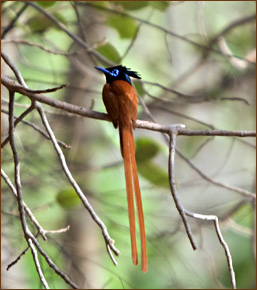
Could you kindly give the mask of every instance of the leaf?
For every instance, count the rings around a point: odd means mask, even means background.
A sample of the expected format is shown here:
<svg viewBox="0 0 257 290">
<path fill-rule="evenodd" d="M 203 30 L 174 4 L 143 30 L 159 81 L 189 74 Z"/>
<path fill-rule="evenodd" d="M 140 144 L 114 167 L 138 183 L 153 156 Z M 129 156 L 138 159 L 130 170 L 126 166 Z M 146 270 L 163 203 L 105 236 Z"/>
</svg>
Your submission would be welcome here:
<svg viewBox="0 0 257 290">
<path fill-rule="evenodd" d="M 149 138 L 143 137 L 145 138 L 137 138 L 135 142 L 136 146 L 136 159 L 138 164 L 143 162 L 151 160 L 154 157 L 161 151 L 161 149 L 160 145 L 156 142 Z"/>
<path fill-rule="evenodd" d="M 56 1 L 36 1 L 36 3 L 42 7 L 44 7 L 45 8 L 54 6 L 56 3 Z"/>
<path fill-rule="evenodd" d="M 165 11 L 169 6 L 172 1 L 149 1 L 149 4 L 154 8 L 161 11 Z"/>
<path fill-rule="evenodd" d="M 41 34 L 45 32 L 47 30 L 53 25 L 52 21 L 43 15 L 42 14 L 38 15 L 38 14 L 32 17 L 27 21 L 27 25 L 29 26 L 33 33 L 37 33 Z"/>
<path fill-rule="evenodd" d="M 162 169 L 161 167 L 155 164 L 152 160 L 160 151 L 161 153 L 161 146 L 156 142 L 149 138 L 145 137 L 143 138 L 137 138 L 135 142 L 136 146 L 136 159 L 138 172 L 146 179 L 153 184 L 159 186 L 167 188 L 169 188 L 169 184 L 168 175 L 167 171 Z"/>
<path fill-rule="evenodd" d="M 48 29 L 53 28 L 58 30 L 59 28 L 47 17 L 42 14 L 38 14 L 32 17 L 27 21 L 27 25 L 29 26 L 33 33 L 37 33 L 41 34 L 47 31 Z M 56 20 L 58 20 L 64 24 L 66 24 L 66 22 L 63 16 L 59 13 L 56 12 L 52 14 L 58 19 Z"/>
<path fill-rule="evenodd" d="M 149 6 L 149 5 L 148 1 L 113 1 L 112 3 L 115 5 L 121 5 L 124 9 L 129 10 L 138 10 L 143 8 L 147 6 Z"/>
<path fill-rule="evenodd" d="M 102 55 L 111 61 L 117 63 L 119 61 L 120 57 L 119 53 L 113 45 L 109 43 L 106 44 L 97 48 L 96 51 L 97 51 Z"/>
<path fill-rule="evenodd" d="M 137 26 L 137 22 L 134 20 L 130 18 L 125 17 L 121 15 L 113 15 L 108 18 L 107 23 L 110 27 L 114 28 L 118 32 L 120 37 L 128 39 L 133 38 L 136 32 Z"/>
<path fill-rule="evenodd" d="M 60 206 L 65 209 L 70 209 L 77 206 L 81 203 L 80 199 L 77 194 L 73 188 L 68 188 L 60 191 L 59 192 L 56 197 L 57 203 L 59 203 Z"/>
<path fill-rule="evenodd" d="M 151 183 L 158 186 L 162 187 L 169 188 L 169 184 L 168 173 L 160 167 L 152 162 L 153 161 L 147 161 L 149 162 L 138 163 L 137 166 L 138 171 L 140 175 L 141 175 Z"/>
</svg>

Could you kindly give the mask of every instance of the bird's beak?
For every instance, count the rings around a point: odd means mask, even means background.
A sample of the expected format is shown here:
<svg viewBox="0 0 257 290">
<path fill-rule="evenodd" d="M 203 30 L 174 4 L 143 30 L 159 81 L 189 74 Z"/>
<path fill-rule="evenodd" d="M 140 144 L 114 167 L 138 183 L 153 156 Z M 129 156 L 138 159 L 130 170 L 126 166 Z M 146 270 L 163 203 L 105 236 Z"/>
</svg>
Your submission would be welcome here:
<svg viewBox="0 0 257 290">
<path fill-rule="evenodd" d="M 97 70 L 101 71 L 105 74 L 110 74 L 110 72 L 106 69 L 102 67 L 95 67 Z"/>
</svg>

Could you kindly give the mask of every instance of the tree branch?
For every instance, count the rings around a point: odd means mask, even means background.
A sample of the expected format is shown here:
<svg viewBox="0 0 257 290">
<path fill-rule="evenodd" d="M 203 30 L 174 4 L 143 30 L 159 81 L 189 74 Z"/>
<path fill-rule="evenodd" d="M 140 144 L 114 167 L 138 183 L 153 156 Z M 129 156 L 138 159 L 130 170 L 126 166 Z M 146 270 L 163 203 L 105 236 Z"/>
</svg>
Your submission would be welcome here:
<svg viewBox="0 0 257 290">
<path fill-rule="evenodd" d="M 3 75 L 1 75 L 2 84 L 8 89 L 29 97 L 31 100 L 46 104 L 52 107 L 66 111 L 74 114 L 99 120 L 110 121 L 107 114 L 98 112 L 81 107 L 62 101 L 52 99 L 44 95 L 35 93 L 31 90 L 27 89 L 19 84 L 18 84 L 7 77 Z M 256 131 L 239 131 L 217 130 L 192 130 L 181 128 L 179 128 L 177 134 L 187 136 L 226 136 L 249 137 L 256 137 Z M 170 130 L 170 125 L 162 125 L 146 121 L 137 120 L 136 125 L 137 128 L 140 128 L 159 132 L 169 134 Z"/>
<path fill-rule="evenodd" d="M 198 249 L 194 241 L 192 233 L 188 222 L 186 217 L 185 210 L 180 201 L 178 197 L 178 196 L 175 184 L 175 165 L 174 167 L 175 161 L 175 157 L 176 141 L 177 131 L 180 127 L 184 127 L 182 126 L 178 124 L 179 125 L 170 126 L 170 133 L 169 154 L 169 164 L 168 168 L 169 174 L 169 180 L 171 191 L 171 192 L 174 202 L 183 222 L 188 236 L 192 246 L 193 250 L 194 250 Z"/>
<path fill-rule="evenodd" d="M 235 273 L 233 269 L 232 260 L 232 256 L 231 256 L 229 248 L 222 235 L 219 225 L 218 217 L 214 215 L 205 215 L 191 212 L 187 210 L 185 210 L 185 214 L 196 219 L 198 219 L 212 221 L 214 222 L 215 229 L 219 240 L 221 244 L 224 249 L 226 257 L 227 257 L 227 261 L 229 269 L 231 281 L 233 289 L 236 289 L 236 286 Z"/>
</svg>

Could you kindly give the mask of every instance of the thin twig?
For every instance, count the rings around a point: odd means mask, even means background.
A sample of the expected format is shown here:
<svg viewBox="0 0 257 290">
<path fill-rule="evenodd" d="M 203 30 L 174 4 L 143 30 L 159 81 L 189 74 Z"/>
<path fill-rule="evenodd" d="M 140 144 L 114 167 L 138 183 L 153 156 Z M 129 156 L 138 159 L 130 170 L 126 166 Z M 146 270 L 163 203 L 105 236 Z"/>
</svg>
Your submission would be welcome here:
<svg viewBox="0 0 257 290">
<path fill-rule="evenodd" d="M 30 248 L 31 247 L 27 247 L 13 262 L 9 263 L 6 269 L 7 271 L 21 259 L 26 253 Z M 44 230 L 44 234 L 48 233 L 52 234 L 56 234 L 68 231 L 70 228 L 70 226 L 66 226 L 68 227 L 57 230 Z M 37 239 L 40 233 L 39 231 L 35 237 Z"/>
<path fill-rule="evenodd" d="M 178 125 L 170 127 L 170 133 L 169 154 L 169 165 L 168 163 L 169 179 L 170 187 L 172 196 L 177 209 L 181 217 L 183 222 L 189 239 L 192 246 L 193 250 L 196 250 L 197 248 L 196 244 L 195 244 L 191 230 L 185 214 L 185 210 L 180 201 L 177 192 L 175 184 L 175 165 L 174 167 L 175 156 L 176 142 L 177 128 L 180 126 Z"/>
<path fill-rule="evenodd" d="M 48 53 L 50 53 L 56 55 L 69 56 L 73 56 L 83 54 L 85 51 L 85 49 L 77 50 L 79 51 L 68 52 L 56 51 L 46 48 L 43 46 L 37 43 L 33 43 L 29 41 L 22 39 L 5 39 L 7 40 L 2 40 L 2 44 L 7 43 L 11 43 L 27 45 L 32 47 L 36 47 Z M 92 47 L 91 49 L 93 49 Z"/>
<path fill-rule="evenodd" d="M 237 192 L 246 197 L 252 199 L 250 200 L 254 200 L 256 199 L 256 195 L 253 193 L 247 190 L 243 189 L 220 182 L 217 181 L 211 178 L 205 174 L 200 170 L 187 158 L 177 149 L 176 151 L 179 156 L 189 164 L 191 168 L 192 168 L 203 178 L 209 182 L 216 185 L 220 187 L 222 187 L 234 192 Z"/>
<path fill-rule="evenodd" d="M 36 131 L 38 132 L 44 137 L 49 140 L 50 140 L 50 138 L 45 131 L 42 130 L 42 129 L 31 122 L 25 120 L 21 120 L 21 122 L 31 127 Z M 62 141 L 61 140 L 57 140 L 58 144 L 64 148 L 66 149 L 70 149 L 71 147 L 72 146 L 68 145 Z M 9 140 L 9 136 L 2 142 L 1 147 L 2 149 Z M 10 114 L 9 113 L 7 110 L 1 109 L 1 113 L 2 112 L 6 114 Z M 16 120 L 16 121 L 22 116 L 18 117 L 14 116 L 14 117 Z"/>
<path fill-rule="evenodd" d="M 65 84 L 63 84 L 57 87 L 46 89 L 40 90 L 36 90 L 26 89 L 32 93 L 40 94 L 45 93 L 49 93 L 54 92 L 61 89 L 66 87 L 69 86 L 69 83 Z"/>
<path fill-rule="evenodd" d="M 17 80 L 23 87 L 28 88 L 20 72 L 16 67 L 9 57 L 8 56 L 2 48 L 1 51 L 1 55 L 3 59 L 10 68 L 11 68 L 15 75 L 17 79 Z"/>
<path fill-rule="evenodd" d="M 27 234 L 30 239 L 31 239 L 33 243 L 37 248 L 40 253 L 45 259 L 49 266 L 60 276 L 61 276 L 66 283 L 75 289 L 79 289 L 79 287 L 65 274 L 56 266 L 47 254 L 42 248 L 36 238 L 32 235 L 30 231 L 29 230 Z"/>
<path fill-rule="evenodd" d="M 23 205 L 24 208 L 26 213 L 29 217 L 32 222 L 37 228 L 39 232 L 42 236 L 45 241 L 47 239 L 45 235 L 46 231 L 43 228 L 39 223 L 33 214 L 30 209 L 24 201 L 22 201 Z M 4 171 L 5 170 L 1 169 L 1 175 L 10 189 L 12 193 L 16 200 L 17 200 L 17 192 L 15 187 L 12 183 L 8 176 L 7 175 Z"/>
<path fill-rule="evenodd" d="M 34 107 L 33 102 L 18 118 L 17 117 L 14 123 L 14 129 L 20 121 L 21 121 L 29 114 L 34 110 Z M 2 141 L 1 145 L 2 150 L 4 147 L 9 141 L 10 136 L 7 136 L 3 142 Z M 9 112 L 8 113 L 9 115 Z"/>
<path fill-rule="evenodd" d="M 1 32 L 1 39 L 5 39 L 4 38 L 9 31 L 14 27 L 14 25 L 18 19 L 26 9 L 29 6 L 26 4 L 24 5 L 23 5 L 21 9 L 17 12 L 15 16 L 11 21 L 7 27 Z"/>
<path fill-rule="evenodd" d="M 191 217 L 198 219 L 212 221 L 214 222 L 215 229 L 219 240 L 223 248 L 224 248 L 225 254 L 227 258 L 228 268 L 229 266 L 230 277 L 233 289 L 236 289 L 236 285 L 235 274 L 233 267 L 232 260 L 232 256 L 231 256 L 229 248 L 222 235 L 219 225 L 219 221 L 217 216 L 213 215 L 205 215 L 191 212 L 187 210 L 185 210 L 185 214 Z"/>
<path fill-rule="evenodd" d="M 34 246 L 32 241 L 30 240 L 32 239 L 28 239 L 28 243 L 31 250 L 34 261 L 36 268 L 39 277 L 41 282 L 46 289 L 50 289 L 46 280 L 41 269 L 41 268 L 38 258 L 37 252 Z"/>
<path fill-rule="evenodd" d="M 14 162 L 14 173 L 15 185 L 17 194 L 17 198 L 19 211 L 22 228 L 25 235 L 27 228 L 27 226 L 25 216 L 25 212 L 24 205 L 22 197 L 21 183 L 20 176 L 20 163 L 18 154 L 16 149 L 14 137 L 14 120 L 13 116 L 14 104 L 14 97 L 15 93 L 11 91 L 9 93 L 9 126 L 10 146 L 12 151 Z"/>
</svg>

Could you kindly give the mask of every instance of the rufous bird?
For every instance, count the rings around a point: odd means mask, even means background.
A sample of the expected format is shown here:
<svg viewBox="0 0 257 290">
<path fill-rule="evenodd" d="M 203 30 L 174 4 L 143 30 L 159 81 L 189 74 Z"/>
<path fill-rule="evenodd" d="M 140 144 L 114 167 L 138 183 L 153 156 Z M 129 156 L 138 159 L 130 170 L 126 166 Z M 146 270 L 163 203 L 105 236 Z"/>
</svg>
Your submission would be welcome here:
<svg viewBox="0 0 257 290">
<path fill-rule="evenodd" d="M 136 237 L 135 214 L 134 207 L 134 195 L 135 197 L 139 226 L 141 245 L 141 268 L 143 272 L 147 272 L 147 255 L 145 229 L 143 210 L 137 167 L 135 156 L 135 144 L 134 142 L 132 128 L 135 129 L 137 116 L 137 108 L 138 100 L 136 91 L 132 85 L 130 77 L 141 79 L 137 72 L 132 71 L 124 66 L 121 65 L 108 68 L 95 67 L 106 75 L 106 83 L 103 88 L 102 95 L 105 106 L 109 117 L 115 128 L 119 127 L 120 145 L 121 154 L 124 160 L 124 166 L 126 185 L 130 231 L 132 255 L 132 260 L 135 265 L 137 265 L 138 261 Z"/>
</svg>

